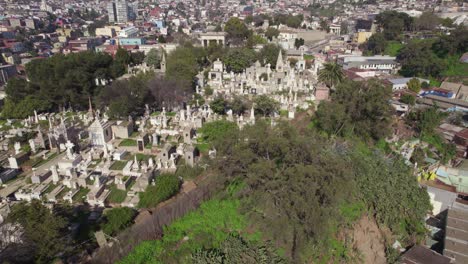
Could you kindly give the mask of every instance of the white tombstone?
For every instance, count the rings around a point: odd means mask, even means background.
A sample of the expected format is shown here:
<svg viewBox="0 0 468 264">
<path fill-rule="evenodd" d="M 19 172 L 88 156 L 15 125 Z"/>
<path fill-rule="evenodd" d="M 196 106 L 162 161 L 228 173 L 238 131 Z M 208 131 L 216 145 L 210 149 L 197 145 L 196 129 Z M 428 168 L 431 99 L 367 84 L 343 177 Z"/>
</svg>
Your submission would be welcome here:
<svg viewBox="0 0 468 264">
<path fill-rule="evenodd" d="M 21 151 L 21 146 L 20 142 L 15 142 L 14 144 L 15 154 L 19 154 Z"/>
<path fill-rule="evenodd" d="M 36 148 L 35 144 L 34 139 L 30 139 L 29 142 L 30 147 L 32 152 L 35 153 L 36 153 Z"/>
<path fill-rule="evenodd" d="M 136 157 L 136 154 L 134 157 L 134 161 L 132 167 L 132 168 L 134 171 L 138 171 L 139 170 L 139 166 L 138 161 Z"/>
<path fill-rule="evenodd" d="M 148 164 L 149 168 L 153 168 L 154 166 L 154 162 L 152 158 L 150 157 L 148 161 Z"/>
<path fill-rule="evenodd" d="M 59 180 L 59 177 L 56 165 L 52 165 L 50 168 L 50 169 L 52 173 L 52 180 L 55 185 Z"/>
<path fill-rule="evenodd" d="M 226 112 L 227 114 L 227 120 L 229 121 L 233 121 L 233 113 L 232 109 L 230 109 Z"/>
<path fill-rule="evenodd" d="M 66 153 L 67 157 L 69 160 L 73 160 L 74 158 L 73 148 L 75 145 L 69 140 L 68 140 L 65 145 L 66 149 Z"/>
<path fill-rule="evenodd" d="M 100 183 L 99 176 L 96 176 L 95 179 L 94 186 L 95 188 L 99 188 L 100 187 Z"/>
</svg>

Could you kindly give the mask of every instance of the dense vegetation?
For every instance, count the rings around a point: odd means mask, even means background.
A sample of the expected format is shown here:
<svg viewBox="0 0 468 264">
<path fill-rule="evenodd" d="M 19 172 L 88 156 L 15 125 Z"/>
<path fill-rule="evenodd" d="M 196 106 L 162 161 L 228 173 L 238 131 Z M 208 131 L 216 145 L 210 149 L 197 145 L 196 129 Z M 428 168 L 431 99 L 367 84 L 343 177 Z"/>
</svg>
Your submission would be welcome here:
<svg viewBox="0 0 468 264">
<path fill-rule="evenodd" d="M 363 47 L 365 53 L 370 55 L 381 54 L 385 54 L 397 56 L 398 62 L 402 64 L 401 75 L 409 77 L 430 77 L 437 78 L 453 76 L 466 76 L 467 66 L 457 60 L 462 54 L 468 51 L 468 31 L 466 27 L 461 26 L 457 27 L 445 20 L 439 18 L 431 13 L 424 13 L 418 18 L 413 18 L 404 13 L 400 13 L 395 11 L 386 11 L 381 13 L 376 17 L 376 21 L 381 31 L 372 36 Z M 448 34 L 437 30 L 437 26 L 456 27 Z M 415 38 L 408 40 L 407 35 L 415 34 Z M 427 34 L 431 37 L 426 37 L 422 34 Z M 421 34 L 421 39 L 416 35 Z"/>
<path fill-rule="evenodd" d="M 133 219 L 136 215 L 136 211 L 130 208 L 124 207 L 120 208 L 114 208 L 109 210 L 105 212 L 104 217 L 105 219 L 103 225 L 102 223 L 102 228 L 103 232 L 110 236 L 114 236 L 120 231 L 131 225 Z"/>
<path fill-rule="evenodd" d="M 166 263 L 233 263 L 239 259 L 227 251 L 225 243 L 236 243 L 237 247 L 246 247 L 246 263 L 253 263 L 252 255 L 259 242 L 272 241 L 288 261 L 299 263 L 322 260 L 344 261 L 359 258 L 349 241 L 337 239 L 338 232 L 366 213 L 392 232 L 393 236 L 406 246 L 418 242 L 426 232 L 422 221 L 430 206 L 427 192 L 420 188 L 410 168 L 397 156 L 386 156 L 378 150 L 369 148 L 359 141 L 346 141 L 339 139 L 328 139 L 313 128 L 301 133 L 285 122 L 273 127 L 262 121 L 253 126 L 247 126 L 243 130 L 231 129 L 228 121 L 215 121 L 203 129 L 208 136 L 204 138 L 218 150 L 217 158 L 209 164 L 218 180 L 226 186 L 222 200 L 210 201 L 204 204 L 220 203 L 210 213 L 203 207 L 195 212 L 196 216 L 189 215 L 168 227 L 162 240 L 142 243 L 122 263 L 140 263 L 148 261 L 160 261 Z M 381 118 L 370 118 L 369 122 L 356 122 L 356 128 L 348 133 L 371 140 L 380 138 L 384 135 L 373 131 L 371 123 L 382 129 L 389 124 Z M 339 96 L 331 100 L 335 107 L 348 108 L 363 104 L 362 109 L 381 94 L 373 94 L 362 101 L 346 104 L 346 100 L 340 101 Z M 245 232 L 246 227 L 250 230 L 258 230 L 254 240 Z M 233 219 L 242 219 L 243 225 L 232 224 Z M 271 262 L 282 261 L 275 255 L 266 255 L 272 257 Z M 224 206 L 232 203 L 237 205 L 228 209 Z M 388 108 L 381 108 L 380 112 L 389 112 Z M 343 84 L 355 88 L 351 82 Z M 224 217 L 228 210 L 230 217 Z M 267 246 L 268 252 L 275 252 Z M 234 237 L 229 236 L 234 231 Z"/>
<path fill-rule="evenodd" d="M 391 96 L 391 88 L 384 85 L 377 80 L 372 80 L 362 83 L 360 82 L 346 81 L 337 86 L 336 92 L 332 94 L 332 100 L 329 102 L 324 102 L 319 105 L 317 112 L 317 123 L 320 129 L 326 132 L 331 136 L 357 136 L 363 139 L 378 139 L 388 135 L 391 122 L 391 106 L 387 103 Z"/>
<path fill-rule="evenodd" d="M 68 243 L 66 234 L 68 233 L 67 226 L 67 219 L 56 210 L 52 211 L 48 208 L 42 205 L 39 200 L 34 200 L 30 203 L 23 202 L 12 207 L 12 209 L 6 220 L 7 224 L 18 225 L 14 229 L 19 228 L 21 242 L 9 244 L 6 248 L 0 248 L 0 255 L 3 260 L 16 261 L 27 263 L 35 262 L 36 263 L 49 263 L 61 254 L 64 254 L 71 249 L 67 248 Z M 8 236 L 10 234 L 7 233 L 2 235 Z M 12 235 L 18 235 L 18 233 L 12 233 Z"/>
<path fill-rule="evenodd" d="M 155 185 L 150 185 L 146 188 L 145 192 L 139 194 L 140 196 L 140 200 L 137 207 L 144 208 L 151 208 L 156 206 L 160 203 L 168 199 L 178 192 L 180 188 L 181 182 L 179 178 L 175 175 L 171 174 L 161 174 L 156 177 Z"/>
</svg>

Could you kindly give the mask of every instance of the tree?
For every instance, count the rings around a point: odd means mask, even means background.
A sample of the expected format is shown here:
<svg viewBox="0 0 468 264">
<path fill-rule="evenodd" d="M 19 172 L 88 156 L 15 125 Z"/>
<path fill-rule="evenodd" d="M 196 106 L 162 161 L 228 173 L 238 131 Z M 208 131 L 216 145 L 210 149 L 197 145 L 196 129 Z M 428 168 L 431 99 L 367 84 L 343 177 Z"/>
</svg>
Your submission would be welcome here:
<svg viewBox="0 0 468 264">
<path fill-rule="evenodd" d="M 238 44 L 245 40 L 249 35 L 249 31 L 247 27 L 239 18 L 233 17 L 226 22 L 224 30 L 227 34 L 227 36 L 234 44 Z"/>
<path fill-rule="evenodd" d="M 131 62 L 131 56 L 127 50 L 123 48 L 119 47 L 116 52 L 115 57 L 115 61 L 118 63 L 125 65 L 129 65 Z"/>
<path fill-rule="evenodd" d="M 416 93 L 419 93 L 421 89 L 421 82 L 416 78 L 412 78 L 408 83 L 407 85 L 409 90 Z"/>
<path fill-rule="evenodd" d="M 253 21 L 253 16 L 249 15 L 250 16 L 246 16 L 244 20 L 245 23 L 247 24 L 251 24 Z"/>
<path fill-rule="evenodd" d="M 184 102 L 189 101 L 192 96 L 194 92 L 191 85 L 190 86 L 191 82 L 184 80 L 179 80 L 157 77 L 149 81 L 148 86 L 151 97 L 148 98 L 155 107 L 162 110 L 162 107 L 173 108 L 179 106 Z"/>
<path fill-rule="evenodd" d="M 355 135 L 366 140 L 371 139 L 377 140 L 387 135 L 389 131 L 389 127 L 391 123 L 392 109 L 388 102 L 391 98 L 391 88 L 382 84 L 377 80 L 373 79 L 364 83 L 350 81 L 346 81 L 338 85 L 335 92 L 332 96 L 331 102 L 321 102 L 316 113 L 319 127 L 325 131 L 330 135 L 350 136 Z"/>
<path fill-rule="evenodd" d="M 29 82 L 22 81 L 10 80 L 12 84 L 6 87 L 7 98 L 6 101 L 12 99 L 9 109 L 13 111 L 3 112 L 4 117 L 15 113 L 15 109 L 19 104 L 28 105 L 33 101 L 36 106 L 28 106 L 27 110 L 31 107 L 38 107 L 37 111 L 55 111 L 61 107 L 70 105 L 79 110 L 87 109 L 88 105 L 88 97 L 97 93 L 96 77 L 102 80 L 108 80 L 114 77 L 119 77 L 125 70 L 125 65 L 119 63 L 115 63 L 110 55 L 105 53 L 85 52 L 81 52 L 78 54 L 70 54 L 68 55 L 58 54 L 51 57 L 39 60 L 34 60 L 26 65 L 26 71 Z M 113 70 L 115 65 L 124 67 L 118 70 Z M 24 113 L 22 115 L 27 114 L 22 109 L 17 108 Z"/>
<path fill-rule="evenodd" d="M 324 31 L 328 32 L 330 31 L 330 27 L 327 21 L 322 19 L 319 24 L 320 25 L 320 29 Z"/>
<path fill-rule="evenodd" d="M 213 111 L 214 112 L 221 115 L 225 114 L 225 111 L 227 103 L 222 97 L 219 97 L 215 99 L 210 103 L 210 107 Z"/>
<path fill-rule="evenodd" d="M 156 207 L 159 203 L 164 201 L 175 195 L 179 191 L 181 184 L 181 182 L 179 178 L 172 174 L 161 174 L 156 177 L 155 185 L 150 185 L 146 188 L 145 192 L 139 194 L 140 199 L 138 205 L 139 208 L 152 208 Z"/>
<path fill-rule="evenodd" d="M 158 43 L 166 43 L 166 39 L 163 35 L 159 35 L 158 38 Z"/>
<path fill-rule="evenodd" d="M 295 49 L 300 49 L 298 48 L 304 45 L 304 39 L 300 38 L 299 39 L 295 39 L 295 41 L 294 46 L 297 48 Z"/>
<path fill-rule="evenodd" d="M 145 103 L 151 103 L 154 101 L 150 97 L 150 92 L 148 88 L 148 82 L 151 77 L 151 72 L 146 74 L 140 74 L 132 77 L 126 80 L 118 80 L 107 86 L 102 89 L 98 97 L 98 105 L 102 108 L 109 107 L 109 111 L 107 113 L 110 118 L 127 118 L 129 115 L 143 112 Z"/>
<path fill-rule="evenodd" d="M 387 45 L 386 39 L 382 33 L 375 33 L 369 38 L 366 44 L 366 50 L 370 52 L 374 55 L 378 54 L 382 54 L 384 52 Z"/>
<path fill-rule="evenodd" d="M 49 263 L 61 253 L 63 254 L 66 249 L 66 241 L 67 223 L 66 219 L 56 215 L 47 208 L 48 207 L 43 206 L 39 200 L 32 200 L 30 204 L 23 202 L 12 207 L 12 209 L 6 220 L 9 223 L 22 225 L 21 226 L 24 232 L 22 236 L 22 244 L 26 244 L 30 247 L 32 259 L 33 257 L 35 263 Z"/>
<path fill-rule="evenodd" d="M 401 74 L 406 77 L 436 77 L 440 76 L 441 72 L 445 66 L 443 61 L 437 57 L 437 55 L 433 53 L 432 48 L 431 42 L 427 41 L 411 41 L 410 43 L 403 47 L 397 57 L 397 61 L 401 63 Z"/>
<path fill-rule="evenodd" d="M 271 116 L 276 112 L 279 110 L 279 102 L 278 102 L 270 97 L 265 95 L 258 95 L 254 100 L 254 106 L 255 110 L 264 116 Z"/>
<path fill-rule="evenodd" d="M 441 21 L 441 25 L 445 27 L 449 28 L 453 27 L 453 20 L 450 18 L 448 17 L 446 18 Z"/>
<path fill-rule="evenodd" d="M 325 65 L 324 63 L 324 68 L 320 70 L 318 76 L 318 80 L 324 83 L 329 87 L 333 88 L 338 84 L 342 82 L 344 78 L 344 74 L 341 65 L 340 65 L 336 63 L 326 63 Z"/>
<path fill-rule="evenodd" d="M 144 62 L 145 56 L 143 52 L 134 52 L 130 54 L 131 56 L 131 64 L 134 65 L 138 65 Z"/>
<path fill-rule="evenodd" d="M 159 51 L 158 50 L 153 48 L 148 52 L 146 56 L 145 61 L 149 66 L 153 66 L 155 68 L 159 68 L 161 63 L 162 57 Z"/>
<path fill-rule="evenodd" d="M 401 102 L 409 105 L 414 105 L 416 100 L 416 99 L 413 95 L 407 94 L 403 94 L 400 99 Z"/>
<path fill-rule="evenodd" d="M 223 60 L 224 63 L 228 71 L 232 71 L 236 73 L 241 73 L 245 69 L 254 63 L 257 57 L 257 55 L 253 49 L 243 48 L 233 48 L 228 50 L 228 52 L 224 55 Z"/>
<path fill-rule="evenodd" d="M 180 46 L 168 55 L 167 61 L 166 78 L 174 80 L 181 80 L 186 81 L 192 83 L 200 67 L 198 62 L 200 58 L 198 55 L 199 49 L 189 46 Z"/>
<path fill-rule="evenodd" d="M 279 52 L 283 52 L 283 51 L 280 46 L 270 43 L 271 44 L 264 45 L 264 46 L 260 51 L 258 55 L 259 61 L 263 62 L 264 60 L 266 64 L 270 64 L 272 68 L 275 68 Z"/>
<path fill-rule="evenodd" d="M 247 109 L 249 109 L 248 99 L 240 96 L 236 96 L 229 102 L 228 103 L 228 107 L 232 110 L 234 114 L 239 115 L 243 115 Z"/>
<path fill-rule="evenodd" d="M 280 32 L 279 31 L 279 30 L 273 27 L 268 27 L 268 28 L 265 33 L 265 36 L 271 41 L 273 40 L 271 39 L 278 37 Z"/>
<path fill-rule="evenodd" d="M 114 208 L 106 211 L 104 215 L 105 219 L 105 223 L 102 225 L 102 229 L 107 235 L 111 236 L 115 236 L 119 232 L 123 230 L 127 227 L 130 226 L 133 220 L 137 213 L 132 209 L 127 207 L 122 207 L 120 208 Z"/>
<path fill-rule="evenodd" d="M 435 129 L 439 126 L 442 120 L 446 117 L 446 113 L 441 112 L 436 106 L 428 108 L 422 110 L 412 111 L 407 117 L 407 122 L 416 128 L 416 129 L 421 135 L 426 134 L 430 135 L 434 133 Z"/>
<path fill-rule="evenodd" d="M 377 23 L 383 31 L 384 37 L 385 35 L 386 40 L 395 40 L 400 36 L 403 31 L 410 31 L 413 27 L 413 20 L 408 14 L 400 12 L 394 11 L 384 11 L 376 16 L 376 21 Z"/>
<path fill-rule="evenodd" d="M 440 24 L 441 20 L 440 18 L 432 13 L 428 12 L 424 12 L 421 16 L 415 19 L 414 24 L 414 28 L 417 30 L 433 30 L 437 27 L 436 26 Z"/>
</svg>

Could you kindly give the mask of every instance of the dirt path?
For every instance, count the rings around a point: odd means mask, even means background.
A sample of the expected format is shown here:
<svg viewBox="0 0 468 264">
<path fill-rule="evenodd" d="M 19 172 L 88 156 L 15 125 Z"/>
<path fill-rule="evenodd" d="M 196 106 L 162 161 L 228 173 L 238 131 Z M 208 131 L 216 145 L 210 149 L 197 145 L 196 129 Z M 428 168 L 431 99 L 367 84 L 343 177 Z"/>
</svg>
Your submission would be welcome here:
<svg viewBox="0 0 468 264">
<path fill-rule="evenodd" d="M 354 238 L 353 247 L 359 251 L 362 257 L 362 263 L 369 264 L 386 264 L 385 249 L 385 245 L 384 238 L 380 230 L 375 221 L 371 219 L 367 216 L 363 216 L 355 225 L 353 232 L 353 240 Z"/>
</svg>

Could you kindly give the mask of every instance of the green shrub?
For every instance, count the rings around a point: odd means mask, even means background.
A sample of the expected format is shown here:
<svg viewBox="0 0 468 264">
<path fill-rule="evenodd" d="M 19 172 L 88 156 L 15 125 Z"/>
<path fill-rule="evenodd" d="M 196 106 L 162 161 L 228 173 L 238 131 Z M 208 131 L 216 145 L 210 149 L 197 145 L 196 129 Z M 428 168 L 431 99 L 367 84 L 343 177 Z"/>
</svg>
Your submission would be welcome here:
<svg viewBox="0 0 468 264">
<path fill-rule="evenodd" d="M 105 219 L 105 223 L 101 226 L 104 233 L 108 235 L 113 236 L 127 227 L 130 226 L 133 220 L 136 215 L 136 211 L 130 208 L 126 207 L 119 208 L 115 208 L 111 209 L 104 214 Z"/>
<path fill-rule="evenodd" d="M 156 177 L 155 185 L 149 185 L 144 193 L 140 193 L 140 199 L 138 207 L 143 208 L 149 208 L 157 206 L 161 202 L 165 201 L 174 195 L 178 192 L 180 188 L 181 182 L 178 177 L 172 174 L 162 174 Z"/>
</svg>

